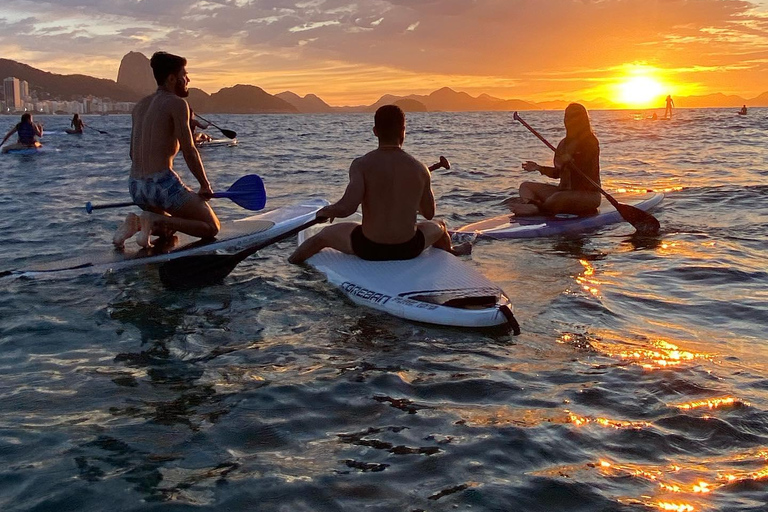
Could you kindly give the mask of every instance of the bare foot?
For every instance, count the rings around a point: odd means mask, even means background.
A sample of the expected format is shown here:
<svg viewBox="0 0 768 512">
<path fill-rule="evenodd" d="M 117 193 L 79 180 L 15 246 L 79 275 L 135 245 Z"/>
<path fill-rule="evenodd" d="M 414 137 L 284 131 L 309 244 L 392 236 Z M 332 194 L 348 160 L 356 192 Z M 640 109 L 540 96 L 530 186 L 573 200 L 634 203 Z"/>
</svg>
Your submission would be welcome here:
<svg viewBox="0 0 768 512">
<path fill-rule="evenodd" d="M 528 203 L 529 204 L 515 204 L 509 205 L 510 210 L 514 213 L 515 216 L 531 216 L 538 215 L 541 213 L 537 205 Z"/>
<path fill-rule="evenodd" d="M 113 243 L 115 247 L 120 249 L 124 248 L 125 241 L 130 238 L 140 230 L 140 221 L 138 216 L 133 213 L 129 213 L 122 224 L 116 231 L 113 237 Z"/>
<path fill-rule="evenodd" d="M 468 241 L 455 245 L 453 245 L 450 252 L 456 256 L 463 256 L 470 255 L 472 250 L 472 243 L 469 241 Z"/>
<path fill-rule="evenodd" d="M 159 215 L 151 212 L 144 211 L 139 218 L 140 224 L 140 231 L 136 240 L 141 247 L 148 248 L 153 246 L 152 242 L 150 238 L 154 231 L 158 226 L 158 220 L 163 217 Z"/>
</svg>

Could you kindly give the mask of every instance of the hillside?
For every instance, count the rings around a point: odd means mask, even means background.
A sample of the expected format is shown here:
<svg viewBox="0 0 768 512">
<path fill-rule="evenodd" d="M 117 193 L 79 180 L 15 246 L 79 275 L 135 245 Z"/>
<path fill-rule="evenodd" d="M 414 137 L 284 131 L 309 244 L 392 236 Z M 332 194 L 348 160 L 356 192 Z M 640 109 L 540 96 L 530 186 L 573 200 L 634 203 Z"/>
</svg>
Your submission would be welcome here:
<svg viewBox="0 0 768 512">
<path fill-rule="evenodd" d="M 209 109 L 218 113 L 240 113 L 244 114 L 265 113 L 299 113 L 298 109 L 284 100 L 266 93 L 263 89 L 255 86 L 238 84 L 233 87 L 225 88 L 211 95 Z"/>
<path fill-rule="evenodd" d="M 27 81 L 30 85 L 30 92 L 35 92 L 39 99 L 50 99 L 73 100 L 89 96 L 108 98 L 114 101 L 137 101 L 142 95 L 111 80 L 94 78 L 86 75 L 63 75 L 46 72 L 12 60 L 0 58 L 0 78 L 14 77 Z"/>
<path fill-rule="evenodd" d="M 286 91 L 275 95 L 277 97 L 293 105 L 299 112 L 306 113 L 329 113 L 334 111 L 335 109 L 313 94 L 308 94 L 302 97 L 290 91 Z"/>
</svg>

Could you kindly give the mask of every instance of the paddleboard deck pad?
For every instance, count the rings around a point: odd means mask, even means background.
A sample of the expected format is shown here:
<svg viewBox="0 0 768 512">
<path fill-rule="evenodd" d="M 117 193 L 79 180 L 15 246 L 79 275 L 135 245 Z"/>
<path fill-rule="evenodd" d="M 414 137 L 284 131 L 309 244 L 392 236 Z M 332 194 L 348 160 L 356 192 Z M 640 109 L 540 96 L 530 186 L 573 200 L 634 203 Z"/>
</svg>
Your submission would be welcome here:
<svg viewBox="0 0 768 512">
<path fill-rule="evenodd" d="M 428 247 L 419 257 L 409 260 L 387 261 L 369 261 L 331 249 L 327 247 L 307 260 L 308 264 L 322 273 L 354 303 L 409 320 L 440 325 L 477 328 L 482 327 L 509 326 L 518 335 L 520 331 L 519 326 L 513 315 L 513 307 L 507 295 L 496 285 L 467 263 L 445 251 Z M 300 244 L 320 228 L 316 226 L 300 233 L 298 239 Z"/>
<path fill-rule="evenodd" d="M 0 277 L 14 275 L 34 276 L 44 274 L 62 275 L 67 274 L 101 273 L 152 264 L 162 263 L 187 256 L 235 252 L 270 240 L 301 226 L 315 218 L 318 210 L 329 203 L 322 199 L 312 199 L 294 205 L 276 209 L 232 221 L 222 222 L 220 231 L 216 239 L 205 241 L 177 232 L 175 243 L 164 246 L 157 244 L 153 247 L 146 249 L 139 246 L 132 240 L 127 241 L 124 250 L 117 250 L 111 247 L 91 252 L 84 250 L 84 254 L 76 257 L 38 265 L 19 270 L 0 272 Z"/>
<path fill-rule="evenodd" d="M 596 214 L 585 216 L 562 215 L 556 216 L 525 216 L 517 217 L 510 214 L 502 215 L 470 224 L 462 227 L 451 233 L 472 234 L 482 238 L 500 239 L 517 238 L 532 238 L 581 233 L 601 227 L 623 221 L 622 216 L 604 197 Z M 658 205 L 664 197 L 664 193 L 652 192 L 645 193 L 621 193 L 612 195 L 619 203 L 631 205 L 642 210 L 647 211 Z"/>
</svg>

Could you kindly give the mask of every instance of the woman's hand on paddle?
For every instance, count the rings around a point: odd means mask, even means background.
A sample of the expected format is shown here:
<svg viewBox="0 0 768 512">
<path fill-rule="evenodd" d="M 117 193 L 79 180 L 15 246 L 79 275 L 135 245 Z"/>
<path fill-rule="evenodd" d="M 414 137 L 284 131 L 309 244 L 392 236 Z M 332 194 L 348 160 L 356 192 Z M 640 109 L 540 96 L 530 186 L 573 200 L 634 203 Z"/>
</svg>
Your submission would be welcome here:
<svg viewBox="0 0 768 512">
<path fill-rule="evenodd" d="M 540 165 L 535 162 L 531 161 L 527 161 L 522 164 L 523 171 L 524 170 L 530 172 L 537 171 L 541 172 L 541 168 Z"/>
</svg>

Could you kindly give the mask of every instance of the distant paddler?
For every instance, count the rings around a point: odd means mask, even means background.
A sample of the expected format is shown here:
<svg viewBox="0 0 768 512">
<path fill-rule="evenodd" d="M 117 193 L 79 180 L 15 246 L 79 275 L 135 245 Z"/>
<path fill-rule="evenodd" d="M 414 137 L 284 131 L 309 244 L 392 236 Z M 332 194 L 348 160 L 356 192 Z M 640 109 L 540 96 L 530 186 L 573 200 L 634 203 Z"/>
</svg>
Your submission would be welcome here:
<svg viewBox="0 0 768 512">
<path fill-rule="evenodd" d="M 196 131 L 198 128 L 202 130 L 208 129 L 211 123 L 204 122 L 198 118 L 195 114 L 194 110 L 190 106 L 190 129 L 192 133 L 195 144 L 199 144 L 204 142 L 208 142 L 212 140 L 212 137 L 207 134 L 202 132 L 198 133 Z"/>
<path fill-rule="evenodd" d="M 216 236 L 220 228 L 219 220 L 207 201 L 213 192 L 198 151 L 194 143 L 190 126 L 190 109 L 185 99 L 189 95 L 188 86 L 189 81 L 185 58 L 164 52 L 156 52 L 149 61 L 158 87 L 155 93 L 139 101 L 133 109 L 130 150 L 131 166 L 129 188 L 133 202 L 144 210 L 140 216 L 130 213 L 114 235 L 113 242 L 116 247 L 122 247 L 125 241 L 138 232 L 137 241 L 140 246 L 149 247 L 153 245 L 150 237 L 154 234 L 168 239 L 177 231 L 205 239 L 210 239 Z M 199 192 L 194 193 L 173 170 L 173 161 L 180 148 L 188 167 L 200 184 Z"/>
<path fill-rule="evenodd" d="M 6 146 L 2 148 L 2 153 L 6 153 L 13 150 L 28 149 L 32 149 L 42 147 L 41 143 L 35 137 L 42 137 L 43 133 L 43 123 L 33 123 L 33 118 L 31 113 L 27 112 L 22 115 L 20 122 L 15 125 L 5 136 L 0 144 L 1 147 L 15 132 L 19 136 L 16 143 Z"/>
<path fill-rule="evenodd" d="M 69 134 L 81 134 L 84 132 L 83 128 L 87 126 L 84 121 L 80 118 L 79 114 L 75 113 L 71 121 L 71 129 L 64 130 Z"/>
<path fill-rule="evenodd" d="M 672 117 L 672 110 L 674 106 L 674 102 L 669 94 L 666 98 L 665 103 L 665 107 L 664 118 L 667 119 L 671 119 Z"/>
<path fill-rule="evenodd" d="M 739 112 L 740 115 L 747 115 L 747 109 L 746 105 L 743 105 Z"/>
</svg>

